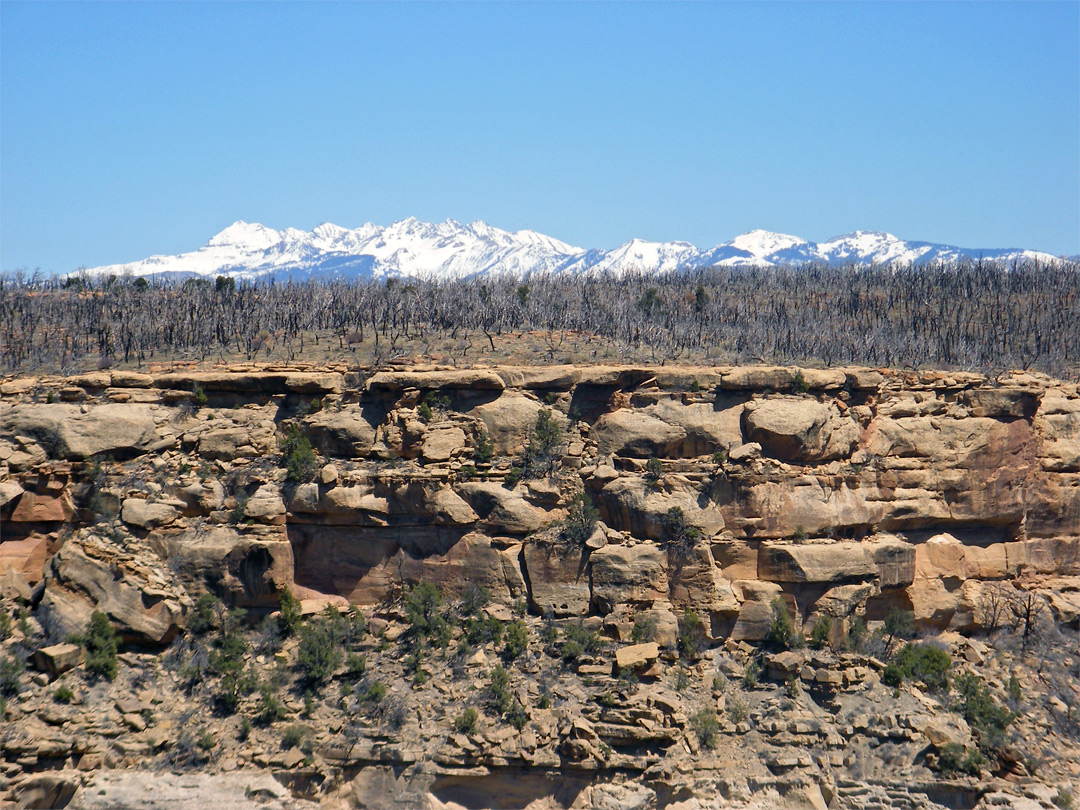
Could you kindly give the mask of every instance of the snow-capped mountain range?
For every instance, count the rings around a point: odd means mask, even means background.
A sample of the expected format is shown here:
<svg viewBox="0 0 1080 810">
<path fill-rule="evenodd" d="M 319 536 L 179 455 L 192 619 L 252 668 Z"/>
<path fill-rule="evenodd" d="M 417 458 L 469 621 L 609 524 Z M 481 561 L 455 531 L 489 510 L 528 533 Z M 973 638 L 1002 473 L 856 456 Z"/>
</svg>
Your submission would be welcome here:
<svg viewBox="0 0 1080 810">
<path fill-rule="evenodd" d="M 294 229 L 276 230 L 258 224 L 239 221 L 217 234 L 198 250 L 173 256 L 155 256 L 136 262 L 91 268 L 86 273 L 144 276 L 157 275 L 230 276 L 253 279 L 269 276 L 293 276 L 461 278 L 486 274 L 527 275 L 531 273 L 629 272 L 659 273 L 710 266 L 772 266 L 813 262 L 829 264 L 904 264 L 968 258 L 1051 261 L 1056 257 L 1036 251 L 1013 249 L 967 249 L 933 243 L 904 241 L 888 233 L 859 231 L 818 243 L 783 234 L 754 230 L 704 251 L 687 242 L 652 242 L 636 239 L 610 250 L 582 249 L 533 231 L 506 232 L 479 221 L 467 225 L 453 220 L 432 224 L 409 218 L 384 227 L 369 223 L 352 230 L 325 222 L 310 231 Z"/>
</svg>

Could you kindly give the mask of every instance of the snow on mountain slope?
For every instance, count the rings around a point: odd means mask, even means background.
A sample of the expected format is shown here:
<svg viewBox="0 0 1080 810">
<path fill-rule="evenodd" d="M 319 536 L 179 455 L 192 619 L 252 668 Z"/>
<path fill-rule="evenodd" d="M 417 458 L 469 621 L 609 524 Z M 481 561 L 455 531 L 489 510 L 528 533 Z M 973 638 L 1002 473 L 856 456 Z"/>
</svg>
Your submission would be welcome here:
<svg viewBox="0 0 1080 810">
<path fill-rule="evenodd" d="M 900 264 L 969 258 L 1054 260 L 1051 255 L 1028 250 L 972 250 L 924 242 L 907 242 L 885 232 L 857 231 L 816 244 L 794 236 L 761 230 L 752 231 L 704 251 L 687 242 L 656 242 L 634 239 L 612 250 L 584 250 L 531 230 L 508 232 L 479 221 L 467 225 L 453 220 L 430 224 L 410 217 L 385 227 L 367 223 L 353 230 L 325 222 L 309 232 L 292 228 L 278 231 L 256 223 L 237 221 L 210 239 L 201 249 L 175 256 L 153 256 L 142 261 L 92 268 L 90 274 L 233 276 L 246 279 L 275 275 L 311 276 L 460 278 L 491 273 L 523 276 L 531 273 L 628 272 L 660 273 L 709 266 L 765 266 L 814 262 L 830 264 Z"/>
</svg>

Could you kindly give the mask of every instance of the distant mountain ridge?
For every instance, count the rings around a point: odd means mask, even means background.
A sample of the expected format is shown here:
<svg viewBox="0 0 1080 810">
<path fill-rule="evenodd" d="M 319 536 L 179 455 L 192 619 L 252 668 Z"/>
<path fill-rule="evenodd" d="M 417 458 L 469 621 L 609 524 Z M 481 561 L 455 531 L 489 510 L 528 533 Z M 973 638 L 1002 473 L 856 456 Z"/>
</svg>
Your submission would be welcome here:
<svg viewBox="0 0 1080 810">
<path fill-rule="evenodd" d="M 87 269 L 90 274 L 211 276 L 222 275 L 251 279 L 272 276 L 388 278 L 392 277 L 460 278 L 489 274 L 523 276 L 533 273 L 631 272 L 660 273 L 711 266 L 777 266 L 813 262 L 829 264 L 904 264 L 974 259 L 1053 261 L 1056 257 L 1042 252 L 1018 249 L 968 249 L 934 243 L 905 241 L 885 232 L 858 231 L 816 243 L 785 234 L 754 230 L 704 251 L 687 242 L 656 242 L 634 239 L 611 250 L 582 249 L 528 229 L 510 233 L 479 221 L 467 225 L 453 220 L 432 224 L 409 218 L 384 227 L 368 223 L 352 230 L 326 222 L 309 231 L 292 228 L 277 231 L 257 223 L 235 222 L 194 251 L 173 256 L 154 256 L 135 262 Z"/>
</svg>

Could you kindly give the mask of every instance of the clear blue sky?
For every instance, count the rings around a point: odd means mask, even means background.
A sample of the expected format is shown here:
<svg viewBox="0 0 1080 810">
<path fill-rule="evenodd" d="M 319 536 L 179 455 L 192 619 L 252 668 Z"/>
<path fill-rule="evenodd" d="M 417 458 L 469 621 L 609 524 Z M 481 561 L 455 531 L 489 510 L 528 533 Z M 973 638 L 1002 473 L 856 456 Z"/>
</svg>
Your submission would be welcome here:
<svg viewBox="0 0 1080 810">
<path fill-rule="evenodd" d="M 1080 252 L 1080 7 L 1079 3 L 481 3 L 30 3 L 0 2 L 0 267 L 62 271 L 194 249 L 236 219 L 308 229 L 325 220 L 349 227 L 404 218 L 482 220 L 506 229 L 532 228 L 583 247 L 613 247 L 632 237 L 687 240 L 706 248 L 755 227 L 821 240 L 856 229 L 886 230 L 899 236 L 973 247 L 1024 247 L 1069 254 Z"/>
</svg>

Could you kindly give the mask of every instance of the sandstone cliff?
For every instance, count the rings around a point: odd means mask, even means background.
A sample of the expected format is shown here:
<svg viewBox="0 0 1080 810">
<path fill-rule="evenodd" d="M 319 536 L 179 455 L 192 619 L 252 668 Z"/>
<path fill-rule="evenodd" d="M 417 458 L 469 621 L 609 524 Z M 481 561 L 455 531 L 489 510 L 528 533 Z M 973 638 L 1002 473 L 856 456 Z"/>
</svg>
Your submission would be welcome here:
<svg viewBox="0 0 1080 810">
<path fill-rule="evenodd" d="M 1080 611 L 1080 395 L 1075 384 L 1021 372 L 990 379 L 976 374 L 862 369 L 566 367 L 357 371 L 299 367 L 96 373 L 66 378 L 16 378 L 0 384 L 0 596 L 28 600 L 50 641 L 84 630 L 91 611 L 103 610 L 128 644 L 164 646 L 183 633 L 198 595 L 208 590 L 232 606 L 270 612 L 287 589 L 310 605 L 389 606 L 417 583 L 432 583 L 450 601 L 477 584 L 504 606 L 523 602 L 534 620 L 586 621 L 614 642 L 628 644 L 641 617 L 659 650 L 674 648 L 685 615 L 701 617 L 706 647 L 744 652 L 767 635 L 780 596 L 800 629 L 830 618 L 830 643 L 840 648 L 854 625 L 882 620 L 895 608 L 911 610 L 920 633 L 993 631 L 1002 599 L 1034 598 L 1055 622 L 1076 627 Z M 521 468 L 542 413 L 557 429 L 541 475 Z M 316 455 L 293 473 L 279 448 L 288 436 L 309 441 Z M 586 503 L 598 511 L 586 537 L 569 538 L 567 528 Z M 850 661 L 840 687 L 866 679 Z M 594 731 L 569 732 L 584 752 Z M 650 699 L 663 729 L 663 696 Z"/>
</svg>

